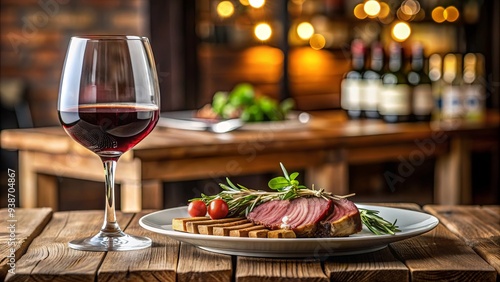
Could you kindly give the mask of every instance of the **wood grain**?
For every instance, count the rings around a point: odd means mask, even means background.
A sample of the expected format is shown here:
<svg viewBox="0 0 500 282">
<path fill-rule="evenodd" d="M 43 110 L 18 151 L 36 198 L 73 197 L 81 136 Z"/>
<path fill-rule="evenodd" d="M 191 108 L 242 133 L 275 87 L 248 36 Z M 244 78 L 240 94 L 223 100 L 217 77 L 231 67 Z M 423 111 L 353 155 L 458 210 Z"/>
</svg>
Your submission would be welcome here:
<svg viewBox="0 0 500 282">
<path fill-rule="evenodd" d="M 419 236 L 390 244 L 390 246 L 398 258 L 402 260 L 410 270 L 410 281 L 496 281 L 496 271 L 469 247 L 440 223 L 436 228 L 429 232 Z"/>
<path fill-rule="evenodd" d="M 194 246 L 189 244 L 181 243 L 181 246 L 179 256 L 179 261 L 177 269 L 177 281 L 182 282 L 189 282 L 193 281 L 208 282 L 231 281 L 233 270 L 231 256 L 227 255 L 218 254 L 199 249 Z"/>
<path fill-rule="evenodd" d="M 331 281 L 391 281 L 409 281 L 409 271 L 407 267 L 392 254 L 388 247 L 376 252 L 358 255 L 333 257 L 325 262 L 324 267 L 326 273 Z M 405 209 L 420 211 L 421 209 L 419 205 L 412 203 L 371 203 L 371 205 L 377 205 L 381 206 Z"/>
<path fill-rule="evenodd" d="M 241 256 L 237 258 L 236 280 L 239 282 L 256 282 L 267 281 L 271 282 L 278 281 L 329 281 L 328 277 L 324 274 L 320 261 L 312 259 L 279 259 L 261 258 L 241 257 Z"/>
<path fill-rule="evenodd" d="M 145 230 L 138 223 L 140 218 L 150 212 L 144 211 L 135 215 L 130 224 L 125 228 L 125 232 L 131 235 L 146 236 L 153 240 L 153 244 L 151 248 L 136 251 L 126 252 L 109 252 L 106 256 L 97 274 L 98 281 L 176 281 L 176 270 L 180 243 L 164 235 Z"/>
<path fill-rule="evenodd" d="M 466 242 L 471 245 L 476 241 L 480 239 L 489 238 L 500 236 L 500 213 L 495 214 L 490 212 L 479 206 L 444 206 L 428 205 L 424 207 L 424 209 L 435 216 L 451 231 Z"/>
<path fill-rule="evenodd" d="M 52 216 L 52 211 L 50 208 L 28 209 L 23 209 L 17 208 L 14 213 L 15 217 L 10 217 L 7 209 L 0 209 L 0 222 L 2 222 L 2 230 L 0 240 L 0 280 L 5 279 L 7 273 L 11 268 L 10 264 L 11 248 L 15 249 L 14 253 L 15 265 L 16 269 L 13 271 L 17 272 L 17 268 L 19 265 L 19 260 L 25 253 L 31 243 L 42 231 L 49 221 Z M 13 229 L 15 237 L 11 237 L 10 223 L 15 225 L 15 230 Z"/>
<path fill-rule="evenodd" d="M 441 222 L 452 232 L 465 241 L 467 245 L 471 246 L 480 256 L 496 269 L 498 275 L 500 278 L 500 207 L 464 206 L 443 206 L 429 205 L 424 207 L 425 210 L 438 217 Z"/>
<path fill-rule="evenodd" d="M 54 213 L 51 220 L 41 234 L 33 240 L 26 253 L 17 263 L 16 274 L 12 275 L 8 274 L 5 281 L 94 281 L 96 276 L 97 271 L 105 255 L 105 252 L 95 252 L 79 251 L 71 249 L 67 245 L 69 241 L 77 238 L 94 235 L 98 232 L 103 220 L 104 211 L 78 211 L 74 212 L 62 212 Z M 118 213 L 118 223 L 122 226 L 126 226 L 130 220 L 132 216 L 128 214 L 122 214 Z"/>
<path fill-rule="evenodd" d="M 394 243 L 387 248 L 371 253 L 334 257 L 321 260 L 317 258 L 297 259 L 277 259 L 222 255 L 202 250 L 189 244 L 180 243 L 165 236 L 147 231 L 138 225 L 138 220 L 149 211 L 133 215 L 118 213 L 119 224 L 130 234 L 148 236 L 154 240 L 152 248 L 130 252 L 86 252 L 69 249 L 67 242 L 75 238 L 92 235 L 97 232 L 102 222 L 103 211 L 88 211 L 58 212 L 51 215 L 50 209 L 18 210 L 18 224 L 19 238 L 26 234 L 26 240 L 21 243 L 20 248 L 27 248 L 26 253 L 16 261 L 16 275 L 6 275 L 6 281 L 236 281 L 240 282 L 257 281 L 479 281 L 496 281 L 498 274 L 498 257 L 500 253 L 498 229 L 497 230 L 499 206 L 482 207 L 476 206 L 440 206 L 428 205 L 424 209 L 440 217 L 441 222 L 434 230 L 422 235 Z M 379 205 L 419 210 L 417 204 L 395 203 Z M 7 221 L 5 208 L 0 215 L 0 220 Z M 5 244 L 1 244 L 1 255 L 6 256 Z M 486 225 L 475 229 L 471 224 L 478 220 L 476 224 Z M 463 230 L 459 237 L 454 234 Z"/>
<path fill-rule="evenodd" d="M 324 265 L 325 272 L 330 279 L 330 281 L 365 281 L 369 282 L 374 281 L 409 281 L 409 271 L 407 267 L 392 254 L 388 247 L 375 252 L 365 254 L 345 256 L 333 257 L 326 261 Z"/>
</svg>

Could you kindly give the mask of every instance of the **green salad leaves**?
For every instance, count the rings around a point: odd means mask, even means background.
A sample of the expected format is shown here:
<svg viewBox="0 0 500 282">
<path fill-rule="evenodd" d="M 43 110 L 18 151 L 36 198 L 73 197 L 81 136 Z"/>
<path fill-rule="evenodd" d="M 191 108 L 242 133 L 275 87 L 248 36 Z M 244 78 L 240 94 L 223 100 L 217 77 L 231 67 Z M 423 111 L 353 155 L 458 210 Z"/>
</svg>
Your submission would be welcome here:
<svg viewBox="0 0 500 282">
<path fill-rule="evenodd" d="M 283 100 L 281 103 L 269 97 L 261 95 L 256 95 L 256 91 L 252 85 L 247 83 L 242 83 L 237 85 L 229 92 L 219 91 L 215 93 L 212 99 L 212 109 L 219 117 L 223 119 L 239 118 L 243 121 L 248 122 L 275 121 L 285 120 L 287 115 L 293 108 L 295 104 L 292 99 Z"/>
</svg>

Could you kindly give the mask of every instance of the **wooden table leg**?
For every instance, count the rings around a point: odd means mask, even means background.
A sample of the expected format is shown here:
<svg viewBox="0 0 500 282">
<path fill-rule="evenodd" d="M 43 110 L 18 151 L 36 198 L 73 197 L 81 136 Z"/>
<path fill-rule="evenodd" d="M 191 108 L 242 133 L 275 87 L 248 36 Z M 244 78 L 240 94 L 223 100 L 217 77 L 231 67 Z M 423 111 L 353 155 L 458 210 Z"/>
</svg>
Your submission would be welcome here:
<svg viewBox="0 0 500 282">
<path fill-rule="evenodd" d="M 308 168 L 306 171 L 306 186 L 311 186 L 314 184 L 315 188 L 324 188 L 326 192 L 331 192 L 336 195 L 345 195 L 349 193 L 348 163 L 346 156 L 346 151 L 342 149 L 329 151 L 327 162 L 321 165 Z"/>
<path fill-rule="evenodd" d="M 37 183 L 35 167 L 33 165 L 33 160 L 34 156 L 29 151 L 25 151 L 19 150 L 19 181 L 20 207 L 25 208 L 35 208 L 37 203 Z"/>
<path fill-rule="evenodd" d="M 121 195 L 121 212 L 137 212 L 141 211 L 142 207 L 142 187 L 141 182 L 133 181 L 123 181 L 120 183 Z"/>
<path fill-rule="evenodd" d="M 37 174 L 37 207 L 50 207 L 54 211 L 58 211 L 58 202 L 59 198 L 58 193 L 58 184 L 57 177 L 55 176 L 43 174 Z"/>
<path fill-rule="evenodd" d="M 444 205 L 465 204 L 471 203 L 471 185 L 470 156 L 469 141 L 459 137 L 451 139 L 449 152 L 438 157 L 435 168 L 435 187 L 434 191 L 435 203 Z"/>
<path fill-rule="evenodd" d="M 164 203 L 163 182 L 156 180 L 148 180 L 142 182 L 142 203 L 143 209 L 164 209 Z"/>
<path fill-rule="evenodd" d="M 117 166 L 116 179 L 116 183 L 120 183 L 121 193 L 121 211 L 126 212 L 138 212 L 142 210 L 142 164 L 140 160 L 138 159 L 129 158 L 124 155 L 120 161 Z"/>
</svg>

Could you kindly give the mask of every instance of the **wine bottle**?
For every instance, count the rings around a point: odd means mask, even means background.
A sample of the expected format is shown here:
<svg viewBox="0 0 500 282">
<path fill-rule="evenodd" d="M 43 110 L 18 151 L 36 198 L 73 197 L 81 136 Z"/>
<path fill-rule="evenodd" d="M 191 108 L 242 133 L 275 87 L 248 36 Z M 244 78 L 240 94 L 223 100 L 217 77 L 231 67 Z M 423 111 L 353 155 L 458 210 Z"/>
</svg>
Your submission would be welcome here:
<svg viewBox="0 0 500 282">
<path fill-rule="evenodd" d="M 442 113 L 443 119 L 447 120 L 454 119 L 459 119 L 463 118 L 464 114 L 463 99 L 462 82 L 461 67 L 461 54 L 450 54 L 445 55 L 444 61 L 443 74 L 443 79 L 445 83 L 442 94 Z"/>
<path fill-rule="evenodd" d="M 424 53 L 423 46 L 418 43 L 413 43 L 412 48 L 411 71 L 407 74 L 408 82 L 411 87 L 412 95 L 412 116 L 417 121 L 430 121 L 434 104 L 431 85 L 431 81 L 427 74 L 424 71 Z"/>
<path fill-rule="evenodd" d="M 382 45 L 378 42 L 374 42 L 371 47 L 371 53 L 370 68 L 363 73 L 363 79 L 365 83 L 365 91 L 361 93 L 361 109 L 364 114 L 366 118 L 375 119 L 380 117 L 378 110 L 378 103 L 382 82 L 381 77 L 383 69 L 384 51 Z"/>
<path fill-rule="evenodd" d="M 469 53 L 464 56 L 463 83 L 464 82 L 463 88 L 464 96 L 464 105 L 465 117 L 467 120 L 478 121 L 483 119 L 486 111 L 485 100 L 486 98 L 484 77 L 484 57 L 480 54 Z"/>
<path fill-rule="evenodd" d="M 385 122 L 404 122 L 409 121 L 411 112 L 411 95 L 410 88 L 407 82 L 406 76 L 403 70 L 403 49 L 399 43 L 391 42 L 389 49 L 389 56 L 388 71 L 382 75 L 382 85 L 379 98 L 380 98 L 378 107 L 379 113 Z"/>
<path fill-rule="evenodd" d="M 434 54 L 429 57 L 429 77 L 432 83 L 432 94 L 434 102 L 434 105 L 432 113 L 432 120 L 439 121 L 442 119 L 442 92 L 444 84 L 444 80 L 442 78 L 442 66 L 443 64 L 441 55 L 437 54 Z"/>
<path fill-rule="evenodd" d="M 364 82 L 362 78 L 365 66 L 365 50 L 364 43 L 358 39 L 352 42 L 351 47 L 351 60 L 352 68 L 349 72 L 345 74 L 341 84 L 341 107 L 346 111 L 349 118 L 353 119 L 357 119 L 361 118 L 361 104 L 360 106 L 361 93 L 365 91 Z"/>
</svg>

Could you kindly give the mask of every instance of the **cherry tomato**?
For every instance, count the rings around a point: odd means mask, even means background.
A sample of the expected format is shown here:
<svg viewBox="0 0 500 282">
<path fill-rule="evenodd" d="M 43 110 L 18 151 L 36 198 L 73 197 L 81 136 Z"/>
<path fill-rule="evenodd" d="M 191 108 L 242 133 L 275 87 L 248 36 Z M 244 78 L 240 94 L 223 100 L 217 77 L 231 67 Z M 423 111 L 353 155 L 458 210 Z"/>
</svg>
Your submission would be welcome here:
<svg viewBox="0 0 500 282">
<path fill-rule="evenodd" d="M 208 207 L 208 213 L 211 219 L 218 219 L 226 217 L 229 211 L 228 205 L 227 204 L 224 200 L 220 199 L 216 199 L 211 201 Z"/>
<path fill-rule="evenodd" d="M 207 208 L 204 202 L 200 200 L 196 200 L 191 202 L 190 202 L 188 206 L 188 212 L 191 217 L 196 217 L 205 216 L 207 212 Z"/>
</svg>

